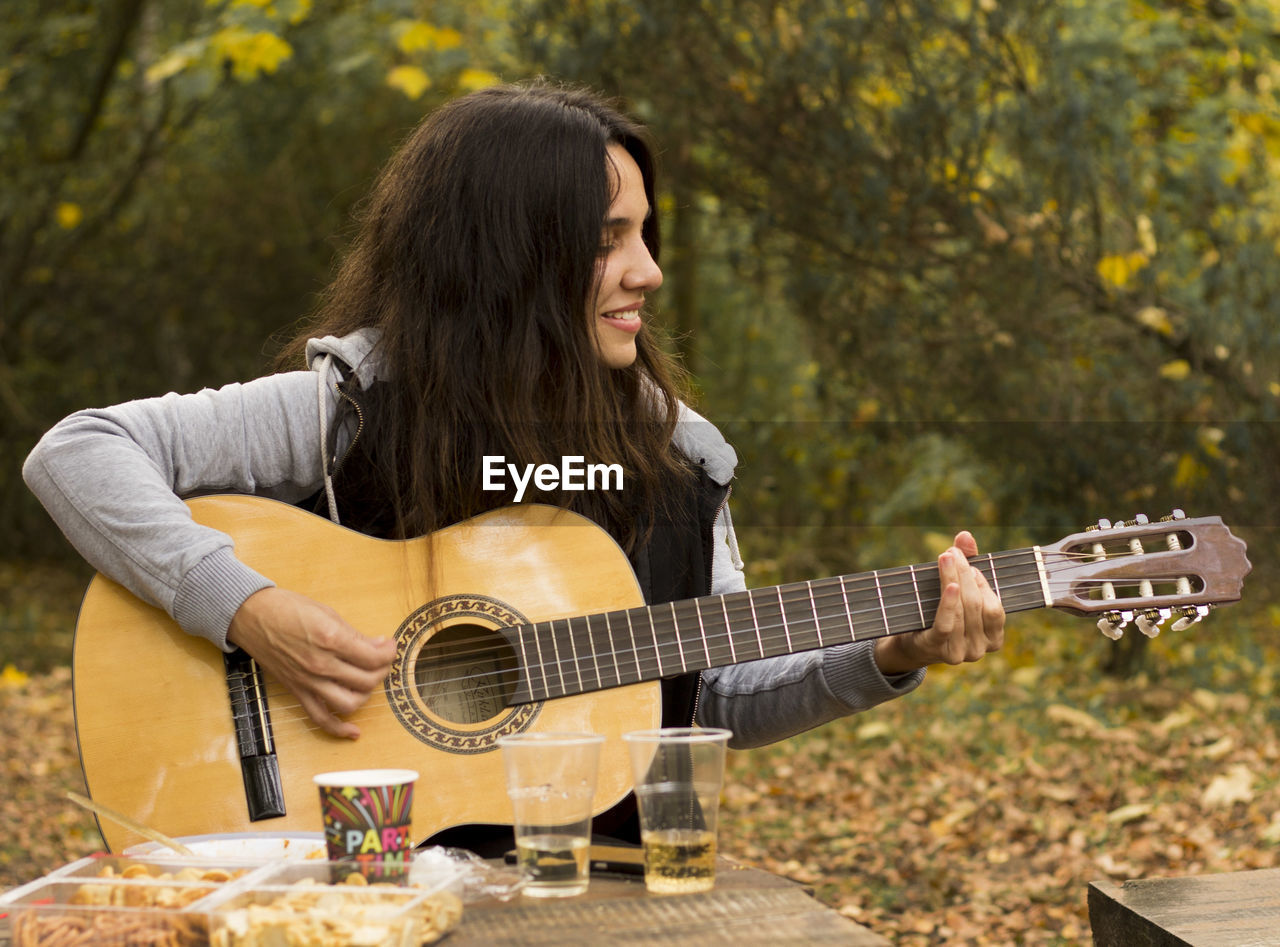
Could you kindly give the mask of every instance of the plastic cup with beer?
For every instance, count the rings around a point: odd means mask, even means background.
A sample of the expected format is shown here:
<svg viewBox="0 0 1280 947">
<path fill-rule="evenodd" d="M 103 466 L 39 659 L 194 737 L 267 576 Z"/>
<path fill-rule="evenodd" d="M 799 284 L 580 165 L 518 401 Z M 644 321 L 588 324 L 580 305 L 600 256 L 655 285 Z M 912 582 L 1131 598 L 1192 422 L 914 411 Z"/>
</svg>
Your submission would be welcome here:
<svg viewBox="0 0 1280 947">
<path fill-rule="evenodd" d="M 655 894 L 693 893 L 714 888 L 719 799 L 723 781 L 726 746 L 732 732 L 723 729 L 667 728 L 632 732 L 622 735 L 629 749 L 639 810 L 646 889 Z"/>
<path fill-rule="evenodd" d="M 568 897 L 586 892 L 589 882 L 589 849 L 592 812 L 602 735 L 577 732 L 544 732 L 507 735 L 498 739 L 504 762 L 507 793 L 512 802 L 518 868 L 524 881 L 522 894 L 532 897 Z"/>
</svg>

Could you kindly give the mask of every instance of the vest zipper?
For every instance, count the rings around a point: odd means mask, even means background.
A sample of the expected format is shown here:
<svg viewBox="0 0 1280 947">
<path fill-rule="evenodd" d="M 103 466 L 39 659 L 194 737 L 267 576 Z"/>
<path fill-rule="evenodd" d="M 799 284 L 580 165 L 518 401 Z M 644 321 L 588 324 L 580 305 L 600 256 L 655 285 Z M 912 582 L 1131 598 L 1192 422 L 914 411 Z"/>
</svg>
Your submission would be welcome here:
<svg viewBox="0 0 1280 947">
<path fill-rule="evenodd" d="M 357 430 L 349 443 L 340 460 L 334 455 L 331 461 L 332 465 L 329 472 L 331 476 L 338 471 L 348 458 L 362 434 L 365 420 L 359 403 L 348 394 L 340 385 L 335 385 L 335 389 L 341 398 L 351 405 L 357 415 Z M 336 432 L 335 430 L 335 444 L 336 442 Z"/>
</svg>

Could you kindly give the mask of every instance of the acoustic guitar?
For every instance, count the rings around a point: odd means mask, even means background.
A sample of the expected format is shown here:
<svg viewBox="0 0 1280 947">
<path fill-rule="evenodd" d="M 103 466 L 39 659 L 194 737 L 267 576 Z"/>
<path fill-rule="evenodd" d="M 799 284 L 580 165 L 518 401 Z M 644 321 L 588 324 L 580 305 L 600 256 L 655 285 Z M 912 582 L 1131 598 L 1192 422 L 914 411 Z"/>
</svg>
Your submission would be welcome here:
<svg viewBox="0 0 1280 947">
<path fill-rule="evenodd" d="M 502 508 L 413 541 L 375 540 L 275 500 L 217 495 L 188 502 L 194 519 L 232 535 L 239 558 L 280 585 L 328 603 L 364 635 L 395 637 L 398 653 L 383 688 L 351 717 L 363 733 L 356 742 L 330 737 L 315 726 L 290 694 L 242 652 L 225 656 L 110 580 L 97 575 L 86 592 L 76 628 L 73 665 L 75 723 L 86 783 L 91 797 L 173 837 L 234 832 L 296 833 L 322 829 L 313 774 L 334 770 L 392 766 L 420 771 L 411 820 L 418 841 L 457 824 L 511 822 L 497 738 L 525 730 L 595 731 L 606 735 L 595 805 L 601 813 L 631 790 L 630 772 L 620 734 L 659 725 L 661 677 L 917 630 L 930 626 L 941 592 L 935 563 L 788 584 L 646 607 L 626 556 L 607 533 L 577 514 L 537 504 Z M 1217 517 L 1187 518 L 1178 513 L 1162 522 L 1101 523 L 1050 545 L 986 554 L 974 560 L 1010 612 L 1046 607 L 1099 616 L 1101 628 L 1114 636 L 1129 624 L 1151 634 L 1167 619 L 1176 629 L 1201 619 L 1211 606 L 1238 600 L 1249 565 L 1244 544 Z M 142 839 L 105 820 L 99 824 L 107 846 L 117 851 Z"/>
</svg>

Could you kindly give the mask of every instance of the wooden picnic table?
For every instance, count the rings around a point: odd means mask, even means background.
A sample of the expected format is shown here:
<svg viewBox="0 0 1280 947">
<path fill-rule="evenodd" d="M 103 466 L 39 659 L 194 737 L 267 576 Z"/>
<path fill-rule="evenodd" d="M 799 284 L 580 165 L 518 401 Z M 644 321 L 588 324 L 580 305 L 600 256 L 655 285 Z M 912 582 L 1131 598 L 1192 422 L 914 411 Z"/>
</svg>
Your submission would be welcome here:
<svg viewBox="0 0 1280 947">
<path fill-rule="evenodd" d="M 858 947 L 889 947 L 891 942 L 818 902 L 805 886 L 721 856 L 718 860 L 715 888 L 709 892 L 685 895 L 657 896 L 648 894 L 639 876 L 593 874 L 587 894 L 563 899 L 514 898 L 505 902 L 493 900 L 468 903 L 460 926 L 443 942 L 449 947 L 478 947 L 482 945 L 555 945 L 608 943 L 674 945 L 833 943 Z"/>
<path fill-rule="evenodd" d="M 1093 882 L 1088 888 L 1088 909 L 1095 947 L 1115 947 L 1137 945 L 1144 947 L 1280 947 L 1280 869 L 1254 870 L 1183 877 L 1132 880 L 1119 884 L 1107 881 Z"/>
</svg>

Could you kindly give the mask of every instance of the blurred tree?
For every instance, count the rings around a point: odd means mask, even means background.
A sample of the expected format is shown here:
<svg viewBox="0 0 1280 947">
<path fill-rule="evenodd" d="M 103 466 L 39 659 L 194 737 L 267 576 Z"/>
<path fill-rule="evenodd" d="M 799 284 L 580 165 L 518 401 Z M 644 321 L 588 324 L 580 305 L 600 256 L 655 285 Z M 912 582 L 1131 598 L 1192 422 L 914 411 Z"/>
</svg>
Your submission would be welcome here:
<svg viewBox="0 0 1280 947">
<path fill-rule="evenodd" d="M 434 102 L 496 80 L 480 54 L 493 23 L 482 4 L 434 4 L 428 23 L 411 0 L 220 0 L 13 0 L 0 15 L 0 271 L 0 438 L 13 462 L 0 471 L 0 520 L 25 552 L 52 552 L 60 547 L 18 476 L 18 462 L 47 425 L 77 407 L 252 376 L 265 365 L 263 339 L 301 316 L 323 284 L 351 206 L 398 140 Z"/>
<path fill-rule="evenodd" d="M 544 67 L 621 93 L 652 122 L 667 147 L 668 171 L 683 178 L 674 213 L 701 215 L 695 299 L 674 285 L 675 324 L 699 324 L 703 387 L 713 416 L 753 416 L 756 429 L 737 433 L 747 481 L 736 493 L 785 577 L 807 572 L 825 528 L 830 543 L 816 557 L 836 567 L 924 550 L 949 523 L 1002 527 L 1007 538 L 1179 507 L 1223 514 L 1244 527 L 1271 525 L 1280 508 L 1271 473 L 1280 457 L 1269 431 L 1280 396 L 1280 341 L 1274 333 L 1280 302 L 1280 119 L 1276 97 L 1280 17 L 1272 3 L 1203 4 L 1153 0 L 840 0 L 588 0 L 571 4 L 533 1 L 523 43 Z M 876 527 L 879 540 L 856 533 L 860 556 L 850 552 L 851 525 Z M 673 283 L 690 264 L 670 259 Z"/>
</svg>

